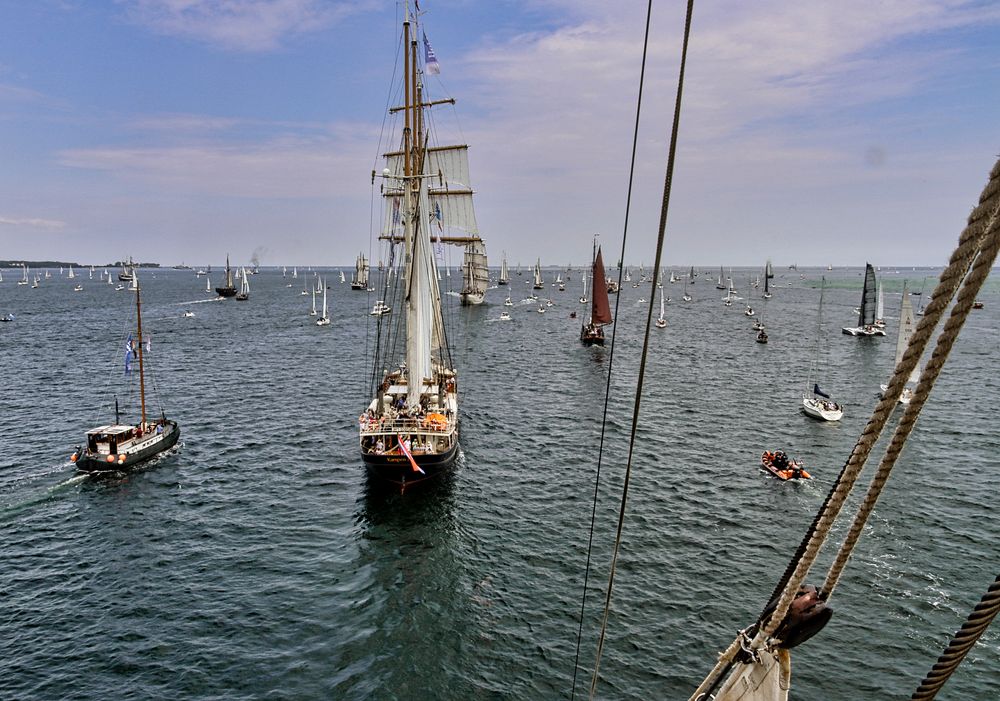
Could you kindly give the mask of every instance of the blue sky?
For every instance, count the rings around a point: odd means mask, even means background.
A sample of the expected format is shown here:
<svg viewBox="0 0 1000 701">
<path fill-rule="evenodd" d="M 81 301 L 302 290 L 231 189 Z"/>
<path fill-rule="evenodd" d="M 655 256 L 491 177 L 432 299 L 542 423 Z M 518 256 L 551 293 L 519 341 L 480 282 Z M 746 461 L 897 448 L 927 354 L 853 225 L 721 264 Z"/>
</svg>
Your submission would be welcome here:
<svg viewBox="0 0 1000 701">
<path fill-rule="evenodd" d="M 0 0 L 0 258 L 56 258 L 99 263 L 129 255 L 166 264 L 247 261 L 255 250 L 264 264 L 344 265 L 369 246 L 371 179 L 395 56 L 400 3 L 389 0 Z M 855 265 L 934 265 L 944 263 L 1000 149 L 1000 3 L 953 0 L 904 0 L 797 3 L 764 0 L 696 4 L 665 263 L 669 265 L 749 265 L 771 258 L 780 263 Z M 423 25 L 442 66 L 440 80 L 429 80 L 435 96 L 454 95 L 459 105 L 440 114 L 439 130 L 469 143 L 478 220 L 493 264 L 504 249 L 512 262 L 581 263 L 589 257 L 591 235 L 600 231 L 606 250 L 620 245 L 645 5 L 597 0 L 423 0 Z M 683 3 L 661 1 L 656 4 L 627 261 L 652 261 L 683 18 Z"/>
</svg>

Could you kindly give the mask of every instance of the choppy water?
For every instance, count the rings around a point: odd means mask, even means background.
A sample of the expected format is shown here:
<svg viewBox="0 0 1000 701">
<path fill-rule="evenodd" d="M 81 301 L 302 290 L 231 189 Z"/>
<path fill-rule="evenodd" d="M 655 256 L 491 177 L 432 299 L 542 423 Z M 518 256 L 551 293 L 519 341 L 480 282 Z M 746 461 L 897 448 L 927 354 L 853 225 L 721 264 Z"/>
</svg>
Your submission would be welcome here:
<svg viewBox="0 0 1000 701">
<path fill-rule="evenodd" d="M 545 315 L 533 303 L 514 306 L 512 322 L 498 322 L 505 290 L 490 290 L 486 306 L 449 312 L 461 376 L 464 456 L 451 478 L 433 489 L 400 495 L 369 491 L 358 454 L 355 418 L 367 400 L 366 342 L 372 297 L 331 282 L 332 326 L 320 329 L 306 313 L 309 299 L 272 269 L 254 277 L 250 302 L 210 302 L 192 271 L 144 272 L 144 316 L 159 399 L 183 429 L 181 448 L 140 473 L 112 480 L 77 479 L 68 457 L 87 429 L 106 419 L 97 412 L 121 374 L 121 338 L 132 297 L 84 277 L 81 293 L 57 274 L 36 290 L 14 286 L 15 271 L 0 284 L 0 313 L 16 312 L 16 322 L 0 325 L 3 410 L 0 416 L 0 521 L 3 525 L 0 697 L 13 699 L 284 698 L 404 699 L 557 698 L 569 696 L 609 350 L 578 344 L 579 272 Z M 860 296 L 859 270 L 779 272 L 774 300 L 753 299 L 771 332 L 768 346 L 757 345 L 739 303 L 726 310 L 714 285 L 700 277 L 692 304 L 681 304 L 682 285 L 667 285 L 669 327 L 653 336 L 630 499 L 602 673 L 602 698 L 687 698 L 736 631 L 756 617 L 853 444 L 891 367 L 901 279 L 910 276 L 912 289 L 932 271 L 886 272 L 889 337 L 875 340 L 842 336 Z M 908 696 L 997 572 L 997 438 L 993 409 L 1000 397 L 996 367 L 1000 300 L 993 285 L 959 341 L 832 603 L 837 613 L 828 628 L 793 654 L 794 699 L 900 698 Z M 621 297 L 610 422 L 595 538 L 595 590 L 588 599 L 582 662 L 590 669 L 616 518 L 647 288 L 624 287 Z M 814 354 L 819 274 L 828 275 L 819 381 L 848 407 L 840 425 L 817 424 L 797 412 Z M 949 683 L 942 698 L 1000 698 L 1000 631 L 992 630 Z M 761 449 L 782 447 L 803 459 L 818 479 L 806 484 L 778 483 L 756 469 Z M 512 296 L 523 299 L 528 286 L 515 276 Z"/>
</svg>

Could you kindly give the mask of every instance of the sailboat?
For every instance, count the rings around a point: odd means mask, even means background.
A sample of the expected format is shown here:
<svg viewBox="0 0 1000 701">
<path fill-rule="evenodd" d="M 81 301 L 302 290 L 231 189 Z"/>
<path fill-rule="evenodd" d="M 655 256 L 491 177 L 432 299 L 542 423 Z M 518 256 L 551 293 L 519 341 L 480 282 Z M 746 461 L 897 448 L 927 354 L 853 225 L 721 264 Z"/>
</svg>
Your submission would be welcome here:
<svg viewBox="0 0 1000 701">
<path fill-rule="evenodd" d="M 765 266 L 764 281 L 764 291 L 762 297 L 765 299 L 769 299 L 773 296 L 770 290 L 770 280 L 774 278 L 774 275 L 771 262 L 768 258 Z"/>
<path fill-rule="evenodd" d="M 724 282 L 724 272 L 721 266 L 716 287 L 718 289 L 723 290 L 727 289 L 727 285 Z"/>
<path fill-rule="evenodd" d="M 398 152 L 387 154 L 382 195 L 386 202 L 385 231 L 392 247 L 400 235 L 405 255 L 400 256 L 403 269 L 395 278 L 404 306 L 403 323 L 391 324 L 374 338 L 372 399 L 359 419 L 359 448 L 369 474 L 376 479 L 401 488 L 446 473 L 459 453 L 459 419 L 457 377 L 446 335 L 430 229 L 431 222 L 429 190 L 466 161 L 436 156 L 428 147 L 425 114 L 432 101 L 424 95 L 423 76 L 417 50 L 418 23 L 406 0 L 403 13 L 404 83 L 403 128 Z M 396 354 L 399 347 L 406 348 L 403 363 Z M 464 149 L 453 149 L 452 156 L 466 156 Z"/>
<path fill-rule="evenodd" d="M 147 418 L 144 374 L 143 335 L 141 313 L 140 289 L 134 270 L 131 280 L 135 283 L 136 299 L 136 329 L 135 340 L 130 332 L 126 341 L 125 374 L 131 376 L 132 360 L 138 358 L 139 395 L 140 399 L 140 421 L 136 424 L 122 424 L 116 398 L 114 423 L 100 426 L 87 432 L 85 445 L 77 447 L 71 458 L 78 470 L 89 473 L 109 471 L 121 472 L 131 470 L 141 463 L 173 447 L 179 438 L 180 430 L 176 422 L 167 418 L 161 409 L 159 418 L 151 421 Z"/>
<path fill-rule="evenodd" d="M 509 290 L 508 293 L 504 302 L 504 306 L 508 306 L 509 307 L 513 306 L 513 303 L 510 294 Z"/>
<path fill-rule="evenodd" d="M 884 292 L 881 280 L 879 278 L 876 285 L 877 290 L 876 297 L 876 305 L 874 325 L 878 328 L 885 329 L 884 310 Z"/>
<path fill-rule="evenodd" d="M 241 283 L 239 292 L 235 295 L 235 299 L 239 301 L 246 301 L 249 297 L 249 284 L 247 270 L 243 267 L 240 272 Z"/>
<path fill-rule="evenodd" d="M 463 255 L 463 287 L 460 294 L 461 303 L 466 306 L 483 304 L 485 293 L 489 280 L 485 246 L 482 239 L 477 238 L 467 243 Z"/>
<path fill-rule="evenodd" d="M 316 292 L 315 287 L 312 291 L 312 300 L 311 309 L 309 315 L 312 316 L 317 316 L 316 299 Z"/>
<path fill-rule="evenodd" d="M 135 266 L 130 255 L 127 262 L 123 262 L 120 270 L 118 276 L 119 281 L 124 282 L 130 282 L 133 280 L 135 273 Z"/>
<path fill-rule="evenodd" d="M 660 289 L 660 307 L 659 316 L 655 323 L 656 328 L 666 328 L 667 324 L 665 316 L 665 310 L 664 297 L 662 287 Z"/>
<path fill-rule="evenodd" d="M 595 251 L 592 268 L 592 300 L 590 320 L 581 327 L 580 341 L 586 345 L 604 345 L 603 325 L 612 323 L 612 319 L 601 249 L 597 246 L 595 237 L 594 245 Z"/>
<path fill-rule="evenodd" d="M 226 263 L 226 269 L 225 285 L 215 288 L 218 295 L 222 297 L 233 297 L 238 293 L 233 283 L 232 271 L 231 269 L 228 255 L 227 254 Z"/>
<path fill-rule="evenodd" d="M 583 281 L 583 291 L 579 301 L 581 304 L 585 304 L 588 302 L 587 291 L 587 276 L 585 272 L 581 277 Z"/>
<path fill-rule="evenodd" d="M 915 328 L 915 318 L 906 282 L 904 281 L 897 339 L 894 367 L 899 364 L 905 352 Z M 908 385 L 904 387 L 898 401 L 903 404 L 909 404 L 914 395 L 915 388 L 909 385 L 915 385 L 919 380 L 921 370 L 917 364 L 906 381 Z M 887 392 L 888 384 L 881 384 L 881 392 Z"/>
<path fill-rule="evenodd" d="M 505 250 L 502 254 L 502 259 L 500 271 L 498 281 L 498 285 L 509 285 L 509 274 Z"/>
<path fill-rule="evenodd" d="M 821 389 L 815 379 L 818 367 L 822 335 L 822 311 L 825 289 L 825 276 L 821 281 L 821 289 L 817 321 L 817 328 L 815 342 L 816 346 L 812 369 L 807 384 L 807 389 L 802 398 L 802 411 L 809 416 L 824 421 L 837 421 L 843 417 L 843 409 L 841 405 L 833 400 L 830 395 Z M 810 391 L 808 384 L 813 384 Z"/>
<path fill-rule="evenodd" d="M 206 292 L 211 293 L 212 291 L 210 280 L 209 276 L 206 273 Z M 109 278 L 109 284 L 110 282 L 110 276 Z"/>
<path fill-rule="evenodd" d="M 360 252 L 356 261 L 355 272 L 352 278 L 351 285 L 351 289 L 362 291 L 367 290 L 369 273 L 369 264 L 367 258 Z"/>
<path fill-rule="evenodd" d="M 543 289 L 544 287 L 540 266 L 540 259 L 536 259 L 536 264 L 534 268 L 534 274 L 533 289 Z"/>
<path fill-rule="evenodd" d="M 75 277 L 74 269 L 72 264 L 70 264 L 68 275 L 67 277 L 70 279 L 74 279 Z"/>
<path fill-rule="evenodd" d="M 345 274 L 344 274 L 343 270 L 340 270 L 339 273 L 340 283 L 342 284 L 346 282 Z"/>
<path fill-rule="evenodd" d="M 22 264 L 23 278 L 17 282 L 17 285 L 29 285 L 28 273 L 28 269 L 26 264 Z"/>
<path fill-rule="evenodd" d="M 321 283 L 323 293 L 322 310 L 322 316 L 315 322 L 319 326 L 323 326 L 330 325 L 330 319 L 328 314 L 327 299 L 327 287 L 324 279 Z M 313 313 L 315 315 L 315 309 Z"/>
<path fill-rule="evenodd" d="M 854 336 L 864 336 L 885 335 L 885 329 L 875 326 L 876 312 L 876 280 L 874 268 L 870 263 L 866 263 L 866 269 L 862 294 L 861 306 L 859 308 L 858 326 L 854 327 L 843 327 L 842 333 Z"/>
</svg>

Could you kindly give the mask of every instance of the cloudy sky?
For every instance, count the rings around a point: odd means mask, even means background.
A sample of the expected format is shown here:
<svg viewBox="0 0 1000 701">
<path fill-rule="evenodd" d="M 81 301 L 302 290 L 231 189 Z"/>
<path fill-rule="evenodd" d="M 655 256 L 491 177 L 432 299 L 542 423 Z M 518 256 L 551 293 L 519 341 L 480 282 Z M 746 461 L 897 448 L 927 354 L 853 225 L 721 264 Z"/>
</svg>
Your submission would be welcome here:
<svg viewBox="0 0 1000 701">
<path fill-rule="evenodd" d="M 395 61 L 400 3 L 384 0 L 0 0 L 0 257 L 104 262 L 128 255 L 165 264 L 247 262 L 255 250 L 264 264 L 345 265 L 370 244 L 372 181 Z M 696 3 L 666 255 L 668 265 L 751 265 L 772 257 L 778 264 L 933 265 L 944 263 L 1000 149 L 1000 3 L 962 0 L 838 0 L 809 2 L 716 0 Z M 429 85 L 434 97 L 453 96 L 459 103 L 436 120 L 441 135 L 469 143 L 478 219 L 493 264 L 505 249 L 511 262 L 576 263 L 588 260 L 592 233 L 600 232 L 606 250 L 620 248 L 645 12 L 640 0 L 422 0 L 422 23 L 443 70 Z M 684 14 L 682 1 L 656 1 L 626 261 L 652 261 Z"/>
</svg>

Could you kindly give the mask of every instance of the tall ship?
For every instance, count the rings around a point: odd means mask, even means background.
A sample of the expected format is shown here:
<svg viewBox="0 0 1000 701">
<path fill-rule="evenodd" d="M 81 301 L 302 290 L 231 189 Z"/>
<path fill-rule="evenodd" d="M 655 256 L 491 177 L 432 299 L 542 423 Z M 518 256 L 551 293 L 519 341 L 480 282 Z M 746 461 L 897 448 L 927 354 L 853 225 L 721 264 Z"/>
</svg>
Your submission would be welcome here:
<svg viewBox="0 0 1000 701">
<path fill-rule="evenodd" d="M 605 279 L 605 272 L 601 250 L 595 241 L 592 267 L 591 304 L 591 311 L 589 320 L 582 325 L 580 337 L 582 343 L 586 345 L 604 345 L 604 340 L 603 326 L 612 323 L 612 317 L 610 307 L 608 285 Z"/>
<path fill-rule="evenodd" d="M 351 285 L 351 290 L 367 290 L 370 266 L 368 260 L 363 253 L 360 253 L 356 261 L 355 272 L 352 278 Z"/>
<path fill-rule="evenodd" d="M 225 273 L 225 284 L 222 286 L 214 288 L 220 297 L 233 297 L 237 295 L 238 291 L 234 284 L 232 269 L 231 269 L 228 255 L 227 254 Z"/>
<path fill-rule="evenodd" d="M 119 281 L 128 282 L 133 281 L 135 273 L 135 265 L 130 255 L 127 262 L 122 263 L 118 276 Z"/>
<path fill-rule="evenodd" d="M 379 315 L 373 355 L 371 399 L 359 418 L 359 449 L 369 475 L 375 480 L 402 489 L 448 472 L 459 451 L 458 379 L 446 333 L 434 246 L 439 237 L 432 237 L 432 228 L 440 234 L 438 223 L 448 221 L 452 210 L 471 224 L 471 191 L 449 192 L 446 187 L 467 175 L 466 146 L 436 147 L 428 145 L 427 110 L 443 101 L 430 101 L 424 91 L 424 74 L 435 67 L 427 42 L 423 57 L 418 50 L 418 22 L 407 1 L 404 6 L 402 36 L 404 104 L 389 111 L 403 116 L 394 151 L 385 154 L 382 190 L 385 209 L 382 239 L 388 241 L 390 269 L 395 266 L 397 273 L 387 277 L 387 300 L 391 294 L 402 308 L 402 314 Z M 466 206 L 451 206 L 453 200 Z"/>
<path fill-rule="evenodd" d="M 502 259 L 500 271 L 498 279 L 498 285 L 509 285 L 509 273 L 507 261 L 505 251 L 502 255 Z"/>
<path fill-rule="evenodd" d="M 133 272 L 132 280 L 136 296 L 136 324 L 134 334 L 130 331 L 125 342 L 125 375 L 130 378 L 134 377 L 133 364 L 137 362 L 140 408 L 138 423 L 123 422 L 116 397 L 114 422 L 87 431 L 85 444 L 77 447 L 71 458 L 78 470 L 89 473 L 104 472 L 126 472 L 173 447 L 179 438 L 180 432 L 177 422 L 166 418 L 162 408 L 157 418 L 150 418 L 147 413 L 144 354 L 140 288 L 137 275 Z"/>
<path fill-rule="evenodd" d="M 468 306 L 482 304 L 489 281 L 488 274 L 487 259 L 484 242 L 477 238 L 467 242 L 463 255 L 463 287 L 460 294 L 461 303 Z"/>
</svg>

